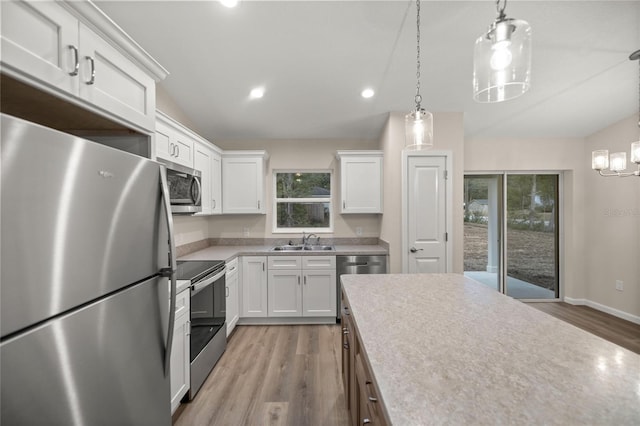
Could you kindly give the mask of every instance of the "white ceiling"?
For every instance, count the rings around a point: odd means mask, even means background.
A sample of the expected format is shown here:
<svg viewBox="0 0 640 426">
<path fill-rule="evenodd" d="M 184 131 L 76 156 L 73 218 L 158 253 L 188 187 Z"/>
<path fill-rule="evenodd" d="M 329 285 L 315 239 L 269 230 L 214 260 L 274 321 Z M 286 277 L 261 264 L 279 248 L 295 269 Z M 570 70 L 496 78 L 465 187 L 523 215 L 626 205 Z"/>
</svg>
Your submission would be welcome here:
<svg viewBox="0 0 640 426">
<path fill-rule="evenodd" d="M 227 9 L 214 1 L 95 1 L 117 23 L 171 73 L 161 85 L 197 127 L 196 131 L 213 140 L 276 139 L 378 139 L 389 111 L 409 111 L 414 107 L 416 38 L 416 12 L 414 0 L 373 1 L 243 1 L 236 9 Z M 532 88 L 522 97 L 498 104 L 480 104 L 473 102 L 471 84 L 474 41 L 495 18 L 495 1 L 421 1 L 422 83 L 423 106 L 433 112 L 464 111 L 466 137 L 584 137 L 638 111 L 639 61 L 629 61 L 629 54 L 640 48 L 640 1 L 508 1 L 506 16 L 527 20 L 533 29 Z M 265 98 L 249 102 L 249 89 L 261 85 L 265 87 Z M 361 90 L 370 85 L 377 93 L 368 101 L 360 97 Z"/>
</svg>

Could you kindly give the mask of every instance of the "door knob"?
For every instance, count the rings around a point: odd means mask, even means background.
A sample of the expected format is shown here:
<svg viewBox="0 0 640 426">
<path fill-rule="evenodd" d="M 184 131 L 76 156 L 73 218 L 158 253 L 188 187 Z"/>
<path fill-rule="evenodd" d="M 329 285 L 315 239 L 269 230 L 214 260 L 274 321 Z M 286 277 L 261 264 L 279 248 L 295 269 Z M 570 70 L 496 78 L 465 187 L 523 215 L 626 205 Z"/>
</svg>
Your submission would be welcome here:
<svg viewBox="0 0 640 426">
<path fill-rule="evenodd" d="M 411 253 L 417 253 L 415 252 L 420 251 L 424 250 L 422 248 L 420 249 L 416 249 L 415 247 L 411 247 L 410 250 Z"/>
</svg>

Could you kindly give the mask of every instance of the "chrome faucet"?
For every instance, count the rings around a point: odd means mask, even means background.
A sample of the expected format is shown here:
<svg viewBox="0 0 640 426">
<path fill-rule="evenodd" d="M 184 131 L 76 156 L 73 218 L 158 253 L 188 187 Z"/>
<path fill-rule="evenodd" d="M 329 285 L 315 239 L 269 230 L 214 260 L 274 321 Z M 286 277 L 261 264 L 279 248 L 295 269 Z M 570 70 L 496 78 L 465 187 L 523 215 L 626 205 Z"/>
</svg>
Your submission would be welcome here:
<svg viewBox="0 0 640 426">
<path fill-rule="evenodd" d="M 306 235 L 305 232 L 303 232 L 302 243 L 303 246 L 305 246 L 308 244 L 309 240 L 312 236 L 315 237 L 316 237 L 316 245 L 319 244 L 320 237 L 313 233 Z"/>
</svg>

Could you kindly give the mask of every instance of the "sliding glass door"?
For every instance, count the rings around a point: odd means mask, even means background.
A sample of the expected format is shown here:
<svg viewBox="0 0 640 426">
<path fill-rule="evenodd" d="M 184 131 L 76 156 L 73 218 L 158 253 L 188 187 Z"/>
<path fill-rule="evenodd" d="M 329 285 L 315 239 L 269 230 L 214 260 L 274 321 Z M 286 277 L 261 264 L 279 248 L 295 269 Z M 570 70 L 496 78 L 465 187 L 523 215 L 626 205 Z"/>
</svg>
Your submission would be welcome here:
<svg viewBox="0 0 640 426">
<path fill-rule="evenodd" d="M 465 274 L 486 285 L 515 298 L 528 300 L 555 299 L 559 297 L 558 220 L 558 184 L 559 178 L 558 174 L 504 173 L 491 175 L 466 175 L 464 182 L 464 264 Z"/>
</svg>

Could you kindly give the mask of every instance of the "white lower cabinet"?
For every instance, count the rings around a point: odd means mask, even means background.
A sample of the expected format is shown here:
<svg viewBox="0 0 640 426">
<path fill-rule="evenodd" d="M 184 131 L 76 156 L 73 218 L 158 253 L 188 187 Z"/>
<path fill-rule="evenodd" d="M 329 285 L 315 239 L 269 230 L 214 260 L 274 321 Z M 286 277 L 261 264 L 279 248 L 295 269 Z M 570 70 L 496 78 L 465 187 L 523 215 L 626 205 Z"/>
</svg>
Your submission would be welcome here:
<svg viewBox="0 0 640 426">
<path fill-rule="evenodd" d="M 237 324 L 239 317 L 239 277 L 238 260 L 236 258 L 226 264 L 227 270 L 225 277 L 226 289 L 226 330 L 227 336 L 229 336 Z"/>
<path fill-rule="evenodd" d="M 241 317 L 267 317 L 267 272 L 266 268 L 267 256 L 242 256 L 242 312 Z"/>
<path fill-rule="evenodd" d="M 179 293 L 176 298 L 174 329 L 170 362 L 171 413 L 173 414 L 180 404 L 181 399 L 188 391 L 190 387 L 190 322 L 189 318 L 190 304 L 190 291 L 187 289 Z"/>
<path fill-rule="evenodd" d="M 284 317 L 288 316 L 303 317 L 336 317 L 335 256 L 268 256 L 268 316 L 273 317 Z"/>
</svg>

